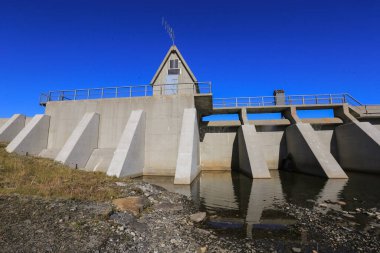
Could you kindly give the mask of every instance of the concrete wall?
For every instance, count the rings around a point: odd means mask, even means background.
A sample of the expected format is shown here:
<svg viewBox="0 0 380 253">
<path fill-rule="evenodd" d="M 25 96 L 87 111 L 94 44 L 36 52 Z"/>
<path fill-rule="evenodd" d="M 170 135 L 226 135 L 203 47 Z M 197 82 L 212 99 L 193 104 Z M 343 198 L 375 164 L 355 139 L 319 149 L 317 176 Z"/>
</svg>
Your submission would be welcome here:
<svg viewBox="0 0 380 253">
<path fill-rule="evenodd" d="M 344 169 L 365 172 L 380 173 L 380 131 L 368 122 L 357 122 L 353 123 L 345 124 L 336 128 L 336 134 L 338 149 L 338 158 L 341 165 Z"/>
<path fill-rule="evenodd" d="M 304 123 L 298 123 L 288 127 L 286 130 L 286 138 L 288 157 L 293 163 L 294 170 L 308 174 L 329 178 L 347 178 L 347 176 L 330 152 L 320 140 L 314 129 L 312 128 L 310 124 Z"/>
<path fill-rule="evenodd" d="M 202 170 L 231 170 L 231 168 L 238 168 L 238 155 L 237 126 L 226 127 L 220 126 L 209 126 L 205 125 L 200 128 L 201 140 L 200 144 L 201 156 L 201 166 Z"/>
<path fill-rule="evenodd" d="M 10 119 L 8 118 L 0 118 L 0 127 L 4 124 Z"/>
<path fill-rule="evenodd" d="M 192 95 L 173 95 L 169 96 L 161 96 L 95 100 L 68 101 L 52 102 L 48 103 L 46 109 L 46 114 L 51 116 L 48 145 L 48 149 L 57 150 L 61 149 L 83 116 L 87 112 L 94 112 L 100 114 L 98 149 L 116 149 L 121 137 L 122 133 L 133 110 L 145 109 L 146 117 L 145 162 L 144 173 L 148 174 L 167 175 L 174 175 L 176 164 L 183 111 L 186 108 L 190 108 L 194 107 L 194 99 Z"/>
</svg>

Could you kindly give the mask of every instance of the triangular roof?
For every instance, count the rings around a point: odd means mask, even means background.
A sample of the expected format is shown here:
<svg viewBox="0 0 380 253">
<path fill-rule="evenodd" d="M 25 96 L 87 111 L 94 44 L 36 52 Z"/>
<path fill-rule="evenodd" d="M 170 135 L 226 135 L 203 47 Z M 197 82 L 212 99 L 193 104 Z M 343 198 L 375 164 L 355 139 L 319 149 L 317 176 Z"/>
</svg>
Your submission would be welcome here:
<svg viewBox="0 0 380 253">
<path fill-rule="evenodd" d="M 172 45 L 168 51 L 164 59 L 161 63 L 158 69 L 152 79 L 151 82 L 152 86 L 154 82 L 155 82 L 162 70 L 169 58 L 172 53 L 174 53 L 179 57 L 177 58 L 181 61 L 182 65 L 186 70 L 189 74 L 193 82 L 197 82 L 197 80 L 186 62 L 178 49 L 175 45 Z"/>
</svg>

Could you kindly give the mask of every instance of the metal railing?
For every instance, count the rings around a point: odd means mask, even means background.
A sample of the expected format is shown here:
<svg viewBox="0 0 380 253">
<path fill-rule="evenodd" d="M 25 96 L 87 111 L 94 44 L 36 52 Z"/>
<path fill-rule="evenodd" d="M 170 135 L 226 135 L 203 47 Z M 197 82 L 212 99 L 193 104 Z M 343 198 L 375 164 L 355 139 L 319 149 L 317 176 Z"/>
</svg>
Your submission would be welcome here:
<svg viewBox="0 0 380 253">
<path fill-rule="evenodd" d="M 359 101 L 354 98 L 349 94 L 345 93 L 341 94 L 329 94 L 307 95 L 300 95 L 278 96 L 270 96 L 248 97 L 222 98 L 217 98 L 213 99 L 213 108 L 224 108 L 247 107 L 262 107 L 266 106 L 287 105 L 317 105 L 340 104 L 347 103 L 353 106 L 357 107 L 362 105 Z"/>
<path fill-rule="evenodd" d="M 44 106 L 48 102 L 55 101 L 78 100 L 98 99 L 115 98 L 142 97 L 152 96 L 154 94 L 170 95 L 188 93 L 199 94 L 212 93 L 212 89 L 211 82 L 196 82 L 194 83 L 163 84 L 153 85 L 138 85 L 122 86 L 112 87 L 92 88 L 84 89 L 66 90 L 50 91 L 47 93 L 41 93 L 39 103 Z"/>
</svg>

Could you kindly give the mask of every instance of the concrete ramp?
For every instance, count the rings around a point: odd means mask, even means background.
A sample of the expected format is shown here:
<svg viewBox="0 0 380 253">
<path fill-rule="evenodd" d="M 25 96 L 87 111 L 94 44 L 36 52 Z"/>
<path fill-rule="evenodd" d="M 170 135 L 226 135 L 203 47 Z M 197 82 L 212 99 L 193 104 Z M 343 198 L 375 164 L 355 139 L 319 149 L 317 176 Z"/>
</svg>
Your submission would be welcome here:
<svg viewBox="0 0 380 253">
<path fill-rule="evenodd" d="M 291 158 L 295 166 L 297 171 L 313 175 L 329 178 L 348 178 L 343 170 L 327 148 L 321 142 L 311 125 L 307 123 L 298 123 L 290 126 L 286 129 L 286 138 L 288 154 Z"/>
<path fill-rule="evenodd" d="M 6 148 L 7 152 L 11 153 L 14 152 L 18 154 L 24 155 L 29 154 L 34 155 L 38 155 L 41 151 L 47 147 L 50 120 L 50 116 L 44 115 L 35 115 L 32 119 L 20 132 L 10 143 Z"/>
<path fill-rule="evenodd" d="M 107 175 L 111 176 L 122 177 L 136 177 L 142 175 L 145 164 L 145 139 L 146 119 L 145 112 L 141 110 L 134 110 L 131 114 L 122 135 L 107 172 Z"/>
<path fill-rule="evenodd" d="M 38 155 L 38 156 L 51 159 L 55 159 L 58 154 L 59 153 L 61 149 L 55 148 L 53 149 L 43 149 Z"/>
<path fill-rule="evenodd" d="M 380 173 L 380 131 L 373 125 L 367 122 L 354 122 L 339 126 L 335 130 L 337 140 L 338 152 L 338 158 L 341 166 L 345 169 L 356 171 L 376 173 Z"/>
<path fill-rule="evenodd" d="M 72 133 L 58 154 L 55 160 L 60 162 L 73 168 L 84 168 L 88 160 L 94 149 L 96 149 L 98 144 L 99 115 L 99 114 L 92 112 L 85 114 Z"/>
<path fill-rule="evenodd" d="M 25 126 L 25 122 L 26 118 L 25 115 L 17 114 L 15 114 L 9 119 L 1 126 L 0 127 L 0 142 L 11 142 L 17 135 Z"/>
<path fill-rule="evenodd" d="M 200 172 L 200 144 L 198 123 L 197 116 L 197 112 L 195 108 L 188 108 L 184 110 L 180 139 L 175 175 L 174 184 L 190 184 Z"/>
<path fill-rule="evenodd" d="M 115 150 L 114 148 L 103 148 L 101 149 L 95 149 L 91 155 L 85 167 L 85 170 L 90 171 L 94 171 L 107 172 L 114 154 Z"/>
<path fill-rule="evenodd" d="M 242 125 L 238 131 L 239 161 L 239 165 L 240 171 L 246 175 L 251 178 L 271 178 L 267 164 L 259 142 L 257 137 L 257 133 L 254 125 Z"/>
</svg>

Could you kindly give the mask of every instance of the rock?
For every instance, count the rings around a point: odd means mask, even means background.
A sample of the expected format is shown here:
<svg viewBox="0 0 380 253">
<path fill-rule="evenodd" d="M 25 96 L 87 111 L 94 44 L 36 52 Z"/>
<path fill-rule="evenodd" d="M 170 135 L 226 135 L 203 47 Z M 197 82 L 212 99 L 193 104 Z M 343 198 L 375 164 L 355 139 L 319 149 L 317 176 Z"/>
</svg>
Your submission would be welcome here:
<svg viewBox="0 0 380 253">
<path fill-rule="evenodd" d="M 343 201 L 337 201 L 336 204 L 343 206 L 345 206 L 347 203 Z"/>
<path fill-rule="evenodd" d="M 316 250 L 312 250 L 312 253 L 318 253 L 318 251 Z"/>
<path fill-rule="evenodd" d="M 301 252 L 301 248 L 293 247 L 292 246 L 292 251 L 296 253 L 300 253 Z"/>
<path fill-rule="evenodd" d="M 143 210 L 144 204 L 144 199 L 141 197 L 129 197 L 125 198 L 122 198 L 113 200 L 112 202 L 115 206 L 118 211 L 126 211 L 130 212 L 135 215 L 138 215 Z"/>
<path fill-rule="evenodd" d="M 327 208 L 327 205 L 323 203 L 321 203 L 320 202 L 319 207 L 326 208 Z"/>
<path fill-rule="evenodd" d="M 206 253 L 207 251 L 207 246 L 202 247 L 198 248 L 197 253 Z"/>
<path fill-rule="evenodd" d="M 206 217 L 206 212 L 200 212 L 190 215 L 190 220 L 197 223 L 202 222 Z"/>
<path fill-rule="evenodd" d="M 123 187 L 127 186 L 127 183 L 123 182 L 116 182 L 115 184 L 120 187 Z"/>
<path fill-rule="evenodd" d="M 348 218 L 352 218 L 350 219 L 354 218 L 356 217 L 352 215 L 347 213 L 342 214 L 342 216 Z"/>
</svg>

